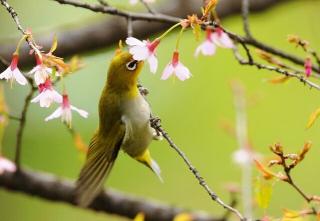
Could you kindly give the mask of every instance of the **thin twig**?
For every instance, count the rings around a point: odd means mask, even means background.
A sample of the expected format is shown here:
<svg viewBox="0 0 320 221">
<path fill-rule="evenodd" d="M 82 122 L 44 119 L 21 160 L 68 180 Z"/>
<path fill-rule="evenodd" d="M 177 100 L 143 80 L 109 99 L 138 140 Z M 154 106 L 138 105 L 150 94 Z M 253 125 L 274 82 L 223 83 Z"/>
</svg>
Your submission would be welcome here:
<svg viewBox="0 0 320 221">
<path fill-rule="evenodd" d="M 244 31 L 247 38 L 252 38 L 251 31 L 250 33 L 249 18 L 249 12 L 250 4 L 250 0 L 242 0 L 242 11 L 243 27 Z"/>
<path fill-rule="evenodd" d="M 104 6 L 108 6 L 106 7 L 110 6 L 109 3 L 108 3 L 104 0 L 98 0 L 99 3 Z"/>
<path fill-rule="evenodd" d="M 139 13 L 122 10 L 109 6 L 107 7 L 100 4 L 91 4 L 82 2 L 75 0 L 51 0 L 57 2 L 61 4 L 65 4 L 83 8 L 88 9 L 92 11 L 97 12 L 108 14 L 115 15 L 127 18 L 130 17 L 134 20 L 140 20 L 153 21 L 169 23 L 176 23 L 180 22 L 181 18 L 166 15 L 157 13 L 158 14 L 144 13 Z"/>
<path fill-rule="evenodd" d="M 15 120 L 20 122 L 21 120 L 21 118 L 8 114 L 9 115 L 7 115 L 10 120 Z"/>
<path fill-rule="evenodd" d="M 23 134 L 26 122 L 26 117 L 29 105 L 35 91 L 35 88 L 31 86 L 30 85 L 30 90 L 28 95 L 26 96 L 24 105 L 21 113 L 19 126 L 17 131 L 16 148 L 15 158 L 15 162 L 18 167 L 20 167 L 21 150 Z"/>
<path fill-rule="evenodd" d="M 156 14 L 156 11 L 144 0 L 140 0 L 140 1 L 145 7 L 148 11 L 148 12 L 152 14 Z"/>
<path fill-rule="evenodd" d="M 29 36 L 30 36 L 30 34 L 26 32 L 22 26 L 18 17 L 18 15 L 14 9 L 10 6 L 6 0 L 0 0 L 0 2 L 6 9 L 9 12 L 13 19 L 18 29 L 23 35 L 27 36 L 26 39 L 26 40 L 30 47 L 31 48 L 38 54 L 40 54 L 40 53 L 38 48 Z"/>
<path fill-rule="evenodd" d="M 149 121 L 151 122 L 151 126 L 163 136 L 171 147 L 175 150 L 184 161 L 199 183 L 209 195 L 213 201 L 217 202 L 219 204 L 224 208 L 230 211 L 236 215 L 240 220 L 246 220 L 246 218 L 236 209 L 231 206 L 228 205 L 221 200 L 215 192 L 213 192 L 204 179 L 200 174 L 197 169 L 193 166 L 191 162 L 188 158 L 183 151 L 181 151 L 168 134 L 162 127 L 160 123 L 160 119 L 158 118 L 153 118 Z"/>
<path fill-rule="evenodd" d="M 268 65 L 261 64 L 256 62 L 250 62 L 242 57 L 238 51 L 237 48 L 234 48 L 234 54 L 239 63 L 243 65 L 248 65 L 255 66 L 259 69 L 263 69 L 279 73 L 280 74 L 298 79 L 298 80 L 306 85 L 310 86 L 310 88 L 314 88 L 318 90 L 320 90 L 320 86 L 309 80 L 302 75 L 297 73 L 293 73 L 289 71 L 282 69 L 281 68 Z"/>
</svg>

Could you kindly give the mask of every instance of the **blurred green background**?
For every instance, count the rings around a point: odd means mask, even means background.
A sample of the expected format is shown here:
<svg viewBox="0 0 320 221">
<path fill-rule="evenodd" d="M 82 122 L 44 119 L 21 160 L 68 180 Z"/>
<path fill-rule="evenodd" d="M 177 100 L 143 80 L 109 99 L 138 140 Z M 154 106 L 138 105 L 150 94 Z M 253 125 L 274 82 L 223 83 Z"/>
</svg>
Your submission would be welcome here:
<svg viewBox="0 0 320 221">
<path fill-rule="evenodd" d="M 146 67 L 141 75 L 141 81 L 151 92 L 148 98 L 154 113 L 162 118 L 163 125 L 175 141 L 188 156 L 210 185 L 224 200 L 228 201 L 229 196 L 225 188 L 226 183 L 240 181 L 241 173 L 240 167 L 233 163 L 231 157 L 238 144 L 221 127 L 221 123 L 227 119 L 234 123 L 235 116 L 230 81 L 234 79 L 240 79 L 246 87 L 249 100 L 248 112 L 250 137 L 256 151 L 269 155 L 268 146 L 277 141 L 282 142 L 287 151 L 297 151 L 306 140 L 313 140 L 314 146 L 307 158 L 294 172 L 293 176 L 307 193 L 320 194 L 319 186 L 320 126 L 319 122 L 309 130 L 305 130 L 305 125 L 310 113 L 320 106 L 320 93 L 307 87 L 292 78 L 287 84 L 271 85 L 266 80 L 277 76 L 276 74 L 238 65 L 230 50 L 219 49 L 214 57 L 204 57 L 194 58 L 193 54 L 197 44 L 191 32 L 187 32 L 183 37 L 181 44 L 181 60 L 190 69 L 194 77 L 184 83 L 177 80 L 160 81 L 160 74 L 170 57 L 170 48 L 174 49 L 175 39 L 177 33 L 173 33 L 164 40 L 158 50 L 158 55 L 160 66 L 157 75 L 151 75 Z M 149 198 L 192 209 L 204 210 L 215 215 L 221 214 L 223 210 L 209 199 L 177 154 L 170 149 L 165 141 L 152 143 L 151 150 L 154 157 L 161 166 L 165 183 L 160 183 L 155 175 L 122 153 L 105 185 L 130 194 Z M 23 144 L 22 161 L 24 166 L 35 170 L 48 172 L 64 178 L 75 179 L 83 162 L 83 156 L 75 149 L 70 135 L 59 120 L 44 122 L 44 118 L 57 108 L 42 109 L 36 104 L 31 104 Z M 311 1 L 301 0 L 284 3 L 250 17 L 252 31 L 257 38 L 270 44 L 303 56 L 300 49 L 296 49 L 286 41 L 287 34 L 296 34 L 309 41 L 315 49 L 320 49 L 319 9 L 320 1 Z M 65 80 L 73 104 L 90 112 L 89 119 L 85 120 L 74 114 L 73 124 L 87 143 L 98 124 L 97 103 L 106 77 L 106 71 L 115 48 L 109 47 L 81 55 L 86 67 Z M 103 220 L 118 221 L 126 219 L 80 209 L 61 203 L 54 203 L 33 197 L 0 189 L 0 221 L 32 221 L 37 220 L 56 221 L 79 220 Z M 52 1 L 34 0 L 25 1 L 14 0 L 9 1 L 18 13 L 24 27 L 31 27 L 34 33 L 49 32 L 62 26 L 68 27 L 100 20 L 104 15 L 97 15 L 88 11 L 67 6 L 62 6 Z M 302 198 L 285 183 L 276 182 L 270 208 L 264 211 L 256 207 L 257 218 L 265 213 L 280 217 L 283 208 L 301 209 L 305 204 Z M 6 96 L 12 115 L 19 115 L 27 89 L 17 85 L 11 90 L 6 84 Z M 0 12 L 0 42 L 19 35 L 9 15 L 1 7 Z M 12 158 L 14 153 L 16 122 L 11 122 L 5 133 L 4 146 L 4 154 Z M 240 15 L 223 19 L 224 26 L 236 33 L 243 33 Z M 116 4 L 125 5 L 125 1 Z"/>
</svg>

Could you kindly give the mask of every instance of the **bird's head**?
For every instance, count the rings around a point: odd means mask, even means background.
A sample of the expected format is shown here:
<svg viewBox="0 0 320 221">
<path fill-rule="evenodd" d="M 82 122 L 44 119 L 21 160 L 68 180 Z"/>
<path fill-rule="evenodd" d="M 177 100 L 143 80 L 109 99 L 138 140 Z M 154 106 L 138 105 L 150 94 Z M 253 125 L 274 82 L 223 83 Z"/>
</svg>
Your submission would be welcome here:
<svg viewBox="0 0 320 221">
<path fill-rule="evenodd" d="M 125 51 L 118 51 L 112 60 L 109 68 L 108 75 L 108 86 L 114 88 L 112 89 L 127 90 L 131 90 L 132 88 L 136 88 L 137 84 L 138 77 L 140 73 L 143 66 L 143 61 L 138 61 L 133 59 L 131 54 L 129 52 Z"/>
</svg>

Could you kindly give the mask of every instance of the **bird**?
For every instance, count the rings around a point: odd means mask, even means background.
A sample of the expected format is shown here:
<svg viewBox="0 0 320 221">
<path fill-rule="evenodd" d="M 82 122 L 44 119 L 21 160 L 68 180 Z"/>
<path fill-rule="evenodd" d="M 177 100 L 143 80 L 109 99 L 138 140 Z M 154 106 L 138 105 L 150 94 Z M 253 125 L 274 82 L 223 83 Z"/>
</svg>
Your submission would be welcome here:
<svg viewBox="0 0 320 221">
<path fill-rule="evenodd" d="M 156 161 L 152 158 L 148 147 L 152 140 L 159 139 L 159 136 L 150 124 L 151 109 L 149 104 L 140 93 L 137 85 L 139 75 L 144 64 L 143 61 L 134 60 L 131 54 L 127 51 L 118 49 L 110 64 L 105 85 L 101 94 L 99 105 L 99 126 L 90 141 L 87 154 L 86 160 L 78 178 L 75 191 L 76 203 L 80 206 L 85 207 L 91 204 L 91 203 L 102 190 L 103 185 L 112 168 L 120 150 L 122 150 L 132 158 L 151 169 L 159 178 L 162 181 L 160 168 Z"/>
</svg>

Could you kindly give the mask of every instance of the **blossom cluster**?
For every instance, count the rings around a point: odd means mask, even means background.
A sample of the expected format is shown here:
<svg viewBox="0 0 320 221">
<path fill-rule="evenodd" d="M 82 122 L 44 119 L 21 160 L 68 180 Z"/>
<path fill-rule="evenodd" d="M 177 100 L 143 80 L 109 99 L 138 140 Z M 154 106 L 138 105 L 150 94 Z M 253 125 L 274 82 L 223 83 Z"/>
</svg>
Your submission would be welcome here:
<svg viewBox="0 0 320 221">
<path fill-rule="evenodd" d="M 129 37 L 126 39 L 126 43 L 129 47 L 129 51 L 132 55 L 134 60 L 143 61 L 147 61 L 150 68 L 150 72 L 156 73 L 158 66 L 158 61 L 156 55 L 156 50 L 160 43 L 161 37 L 157 38 L 153 41 L 145 40 L 142 41 L 133 37 Z M 205 41 L 198 46 L 195 51 L 195 55 L 196 57 L 201 53 L 206 56 L 214 55 L 217 47 L 228 48 L 233 48 L 234 46 L 233 42 L 225 32 L 224 32 L 222 28 L 218 27 L 214 29 L 208 28 L 206 30 L 206 37 Z M 190 70 L 180 61 L 180 55 L 177 47 L 173 52 L 172 58 L 163 71 L 161 78 L 163 80 L 167 79 L 173 75 L 182 81 L 190 78 L 191 74 Z"/>
<path fill-rule="evenodd" d="M 68 95 L 65 90 L 64 90 L 62 95 L 55 90 L 53 81 L 51 80 L 55 77 L 63 78 L 63 74 L 66 70 L 66 66 L 61 59 L 51 54 L 55 49 L 50 50 L 50 52 L 46 54 L 41 52 L 35 53 L 36 66 L 25 76 L 18 68 L 19 58 L 18 48 L 17 51 L 13 53 L 12 59 L 9 67 L 4 71 L 0 75 L 0 79 L 4 79 L 11 82 L 11 86 L 15 82 L 21 85 L 27 85 L 29 81 L 31 84 L 35 83 L 38 89 L 39 94 L 31 100 L 31 103 L 39 103 L 40 107 L 46 108 L 50 107 L 53 103 L 57 103 L 60 106 L 52 114 L 45 119 L 45 121 L 61 117 L 61 120 L 69 126 L 71 126 L 72 116 L 71 111 L 73 110 L 79 113 L 80 116 L 87 118 L 88 114 L 86 111 L 79 109 L 71 105 L 69 101 Z"/>
</svg>

